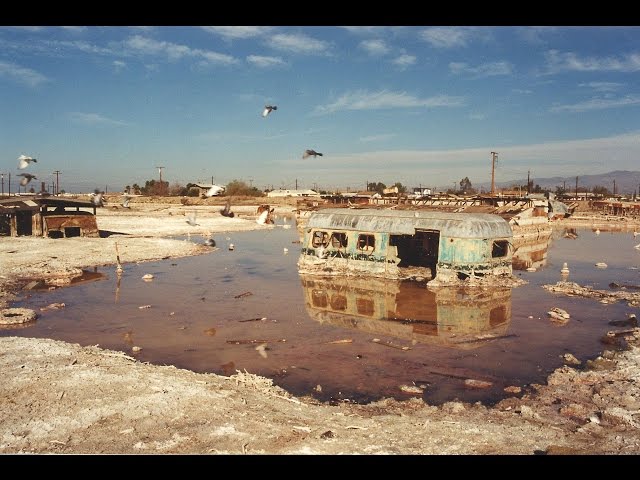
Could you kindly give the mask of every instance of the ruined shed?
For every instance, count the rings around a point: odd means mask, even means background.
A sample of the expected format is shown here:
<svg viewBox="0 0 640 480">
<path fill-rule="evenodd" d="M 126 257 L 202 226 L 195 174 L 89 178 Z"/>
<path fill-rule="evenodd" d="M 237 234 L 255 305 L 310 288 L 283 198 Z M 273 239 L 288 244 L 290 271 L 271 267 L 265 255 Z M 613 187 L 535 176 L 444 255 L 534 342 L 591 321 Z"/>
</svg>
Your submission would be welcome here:
<svg viewBox="0 0 640 480">
<path fill-rule="evenodd" d="M 38 196 L 26 197 L 22 196 L 0 199 L 0 236 L 23 236 L 30 235 L 54 238 L 60 238 L 81 236 L 85 237 L 99 237 L 99 232 L 96 219 L 96 207 L 92 202 L 74 199 L 44 196 Z"/>
<path fill-rule="evenodd" d="M 364 274 L 372 276 L 392 278 L 406 278 L 419 277 L 447 282 L 452 280 L 491 275 L 508 276 L 512 274 L 512 243 L 513 235 L 510 224 L 498 215 L 482 213 L 455 213 L 419 210 L 337 209 L 321 209 L 311 214 L 305 229 L 298 265 L 300 273 L 344 274 Z"/>
</svg>

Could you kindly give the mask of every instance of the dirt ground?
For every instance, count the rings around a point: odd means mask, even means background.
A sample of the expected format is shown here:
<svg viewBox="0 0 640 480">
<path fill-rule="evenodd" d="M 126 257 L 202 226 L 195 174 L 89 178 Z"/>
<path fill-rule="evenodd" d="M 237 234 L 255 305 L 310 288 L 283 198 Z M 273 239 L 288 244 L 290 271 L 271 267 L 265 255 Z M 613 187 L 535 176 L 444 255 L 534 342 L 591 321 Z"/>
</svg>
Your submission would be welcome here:
<svg viewBox="0 0 640 480">
<path fill-rule="evenodd" d="M 407 394 L 407 401 L 385 400 L 362 406 L 348 402 L 333 405 L 323 404 L 311 398 L 296 398 L 266 379 L 243 371 L 228 377 L 142 363 L 124 353 L 52 340 L 17 337 L 0 337 L 0 453 L 119 454 L 243 454 L 262 455 L 331 454 L 490 455 L 578 454 L 637 455 L 640 451 L 640 329 L 611 327 L 613 333 L 603 344 L 602 356 L 582 366 L 563 366 L 547 378 L 547 383 L 509 389 L 508 398 L 493 407 L 455 402 L 433 407 Z M 101 231 L 127 233 L 96 239 L 0 238 L 0 309 L 9 308 L 16 289 L 32 279 L 47 277 L 53 284 L 62 284 L 85 267 L 116 264 L 116 240 L 122 264 L 199 254 L 210 247 L 164 237 L 188 234 L 217 237 L 225 232 L 274 227 L 255 223 L 255 205 L 238 206 L 234 218 L 221 217 L 218 204 L 192 205 L 132 202 L 130 210 L 110 206 L 98 210 L 98 225 Z M 566 222 L 569 227 L 604 222 L 636 228 L 625 221 L 586 216 Z M 278 204 L 276 214 L 290 214 L 294 207 Z M 197 227 L 185 223 L 195 209 Z M 0 328 L 21 328 L 19 324 Z"/>
</svg>

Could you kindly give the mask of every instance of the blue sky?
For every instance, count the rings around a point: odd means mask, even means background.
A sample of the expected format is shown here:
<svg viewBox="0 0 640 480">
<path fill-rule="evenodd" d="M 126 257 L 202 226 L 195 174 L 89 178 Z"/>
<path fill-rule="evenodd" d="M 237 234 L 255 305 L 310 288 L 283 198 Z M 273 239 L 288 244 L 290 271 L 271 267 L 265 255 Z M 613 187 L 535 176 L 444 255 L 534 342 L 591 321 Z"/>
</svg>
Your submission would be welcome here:
<svg viewBox="0 0 640 480">
<path fill-rule="evenodd" d="M 126 185 L 159 178 L 158 165 L 169 183 L 244 181 L 258 187 L 365 189 L 366 181 L 447 189 L 467 176 L 474 185 L 491 182 L 492 151 L 498 152 L 495 182 L 526 178 L 595 174 L 618 170 L 639 170 L 640 148 L 640 27 L 410 26 L 406 27 L 280 26 L 18 27 L 0 26 L 0 171 L 16 180 L 18 155 L 25 154 L 39 159 L 27 169 L 49 185 L 55 180 L 54 171 L 60 171 L 60 190 L 89 192 L 95 188 L 122 191 Z M 279 107 L 264 119 L 261 114 L 266 103 Z M 323 153 L 322 157 L 301 158 L 307 148 Z"/>
</svg>

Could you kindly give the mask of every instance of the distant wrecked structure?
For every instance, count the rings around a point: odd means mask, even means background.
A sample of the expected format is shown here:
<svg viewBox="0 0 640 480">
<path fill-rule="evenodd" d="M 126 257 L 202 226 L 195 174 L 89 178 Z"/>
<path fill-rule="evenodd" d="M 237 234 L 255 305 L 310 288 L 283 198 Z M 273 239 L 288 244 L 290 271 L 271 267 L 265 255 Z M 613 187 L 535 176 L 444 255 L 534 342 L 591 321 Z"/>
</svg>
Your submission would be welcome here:
<svg viewBox="0 0 640 480">
<path fill-rule="evenodd" d="M 0 199 L 0 236 L 40 236 L 52 238 L 81 237 L 100 237 L 96 219 L 96 206 L 93 202 L 80 200 L 48 196 L 33 196 L 27 197 L 23 195 L 19 197 L 11 197 Z"/>
</svg>

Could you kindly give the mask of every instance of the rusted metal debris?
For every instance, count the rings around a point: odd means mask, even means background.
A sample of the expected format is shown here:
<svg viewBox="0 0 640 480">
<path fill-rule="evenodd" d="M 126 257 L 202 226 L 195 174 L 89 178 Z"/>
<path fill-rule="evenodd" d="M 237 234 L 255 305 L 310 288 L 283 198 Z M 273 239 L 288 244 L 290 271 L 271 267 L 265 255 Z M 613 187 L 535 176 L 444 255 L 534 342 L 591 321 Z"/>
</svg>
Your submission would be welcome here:
<svg viewBox="0 0 640 480">
<path fill-rule="evenodd" d="M 269 340 L 259 339 L 240 339 L 238 340 L 227 340 L 226 343 L 229 344 L 234 344 L 238 345 L 245 344 L 263 344 L 279 342 L 286 342 L 286 339 Z"/>
<path fill-rule="evenodd" d="M 245 297 L 253 295 L 252 294 L 252 292 L 248 291 L 234 296 L 234 298 L 241 298 Z"/>
<path fill-rule="evenodd" d="M 264 321 L 268 319 L 265 317 L 257 317 L 259 318 L 254 318 L 243 320 L 238 320 L 238 322 L 249 322 L 260 321 Z"/>
</svg>

